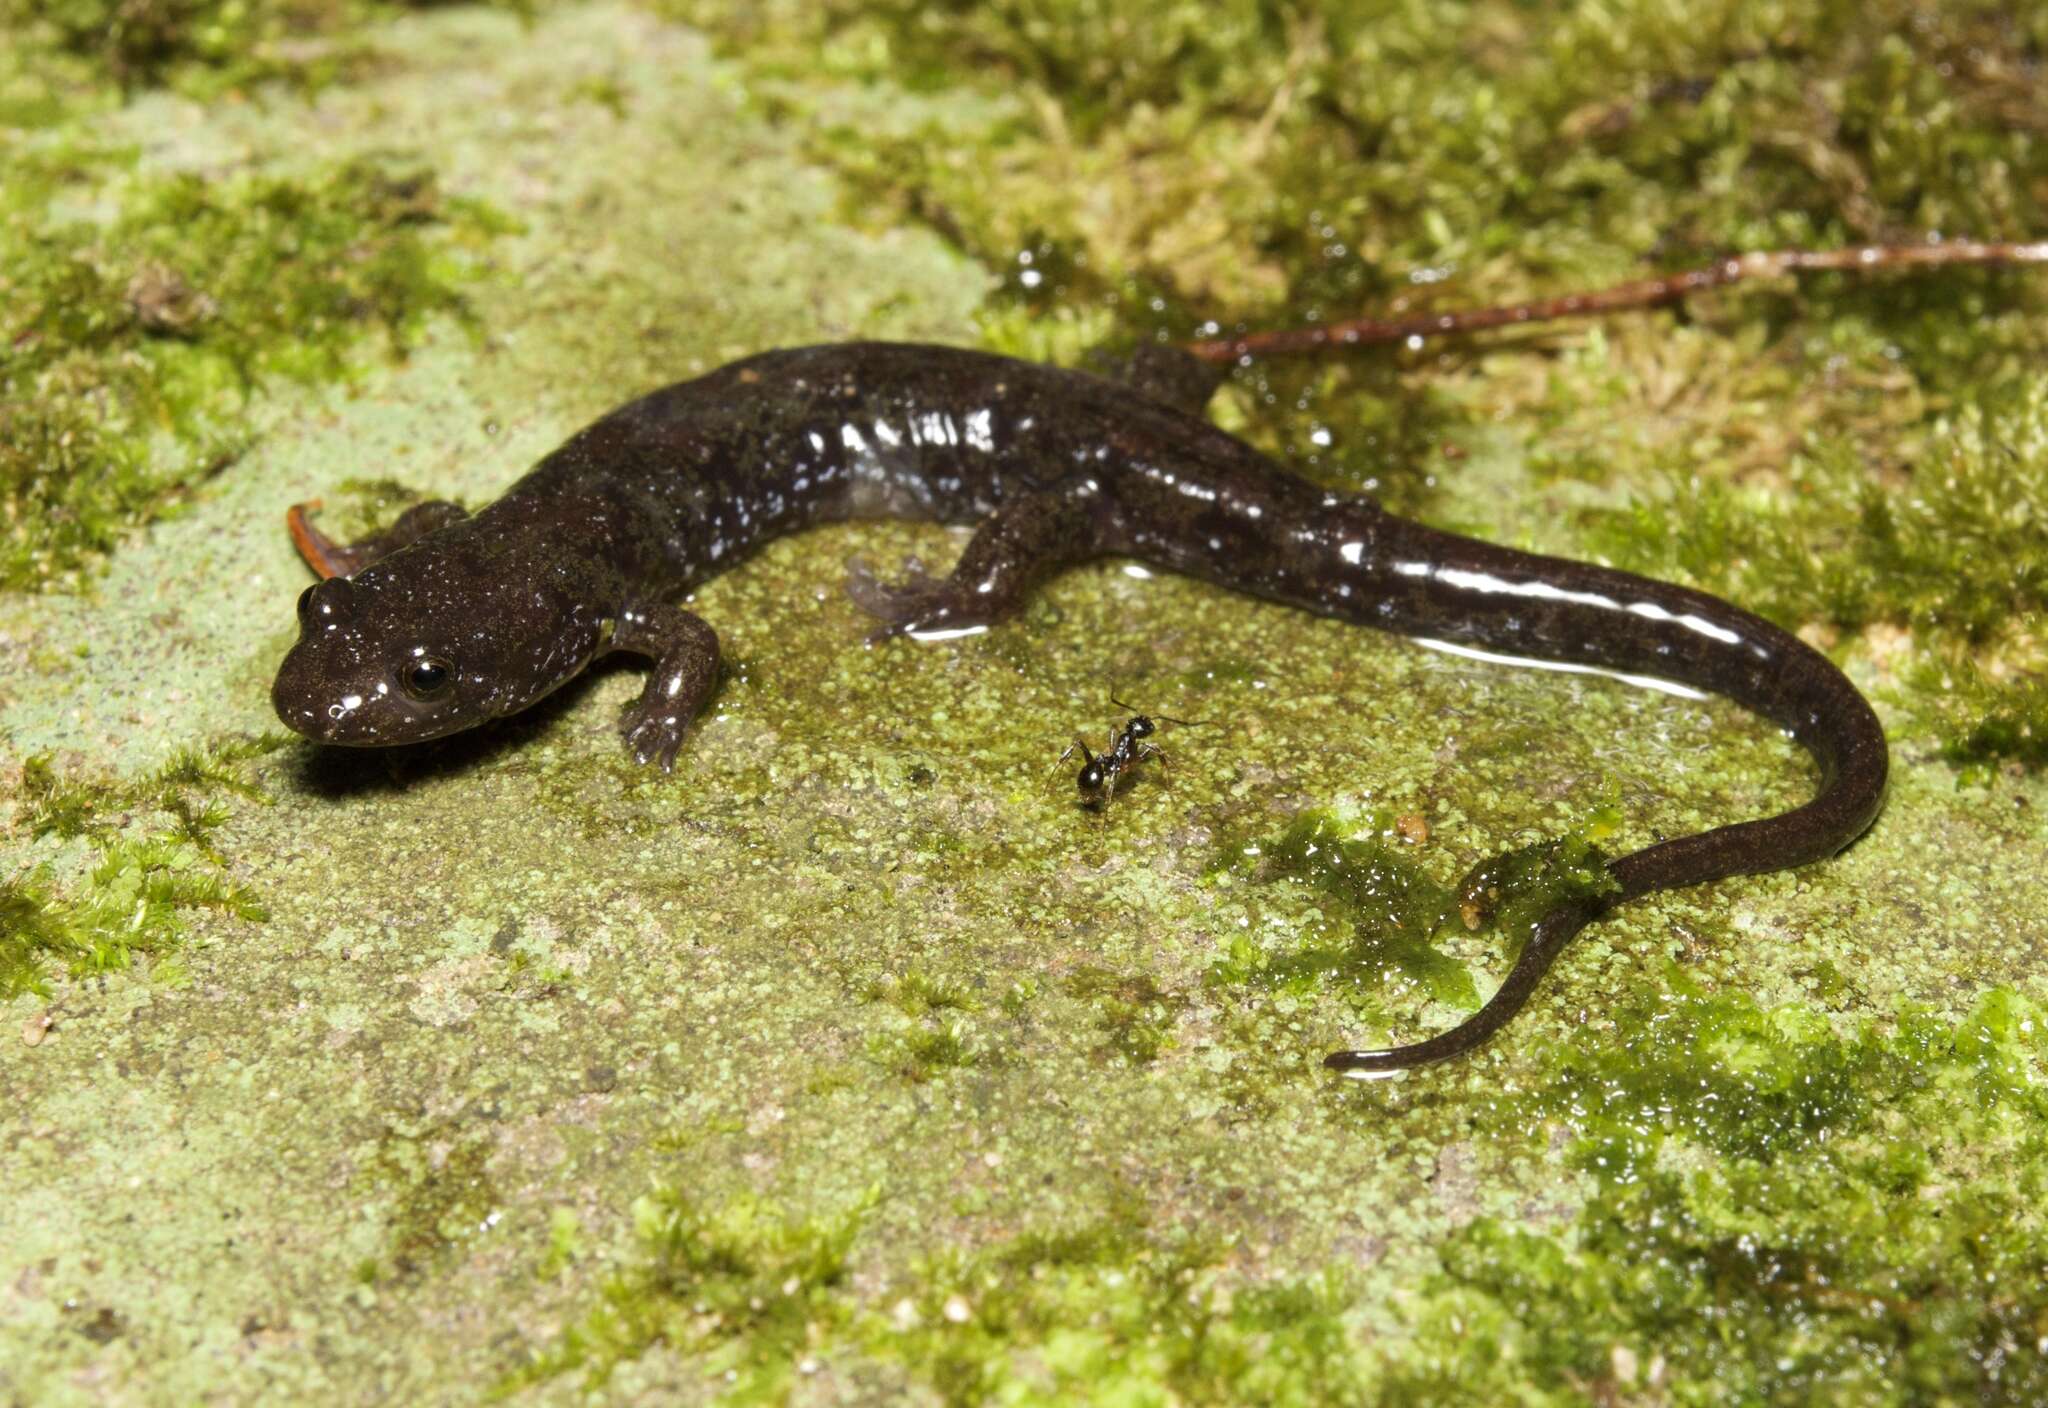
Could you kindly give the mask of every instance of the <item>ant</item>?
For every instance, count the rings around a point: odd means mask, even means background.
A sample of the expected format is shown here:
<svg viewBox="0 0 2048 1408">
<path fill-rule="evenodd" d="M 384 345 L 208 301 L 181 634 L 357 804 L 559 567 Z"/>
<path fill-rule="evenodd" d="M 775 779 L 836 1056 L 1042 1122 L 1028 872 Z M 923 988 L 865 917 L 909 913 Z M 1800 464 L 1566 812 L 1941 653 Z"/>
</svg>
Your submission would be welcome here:
<svg viewBox="0 0 2048 1408">
<path fill-rule="evenodd" d="M 1166 765 L 1166 752 L 1146 740 L 1155 733 L 1159 722 L 1185 726 L 1201 726 L 1205 721 L 1190 721 L 1161 715 L 1156 719 L 1140 713 L 1112 695 L 1111 703 L 1132 715 L 1120 730 L 1111 729 L 1106 750 L 1100 754 L 1094 753 L 1080 737 L 1061 755 L 1059 761 L 1063 762 L 1078 752 L 1085 762 L 1076 779 L 1084 804 L 1099 809 L 1105 809 L 1112 800 L 1123 776 L 1147 760 L 1156 760 L 1163 770 Z"/>
</svg>

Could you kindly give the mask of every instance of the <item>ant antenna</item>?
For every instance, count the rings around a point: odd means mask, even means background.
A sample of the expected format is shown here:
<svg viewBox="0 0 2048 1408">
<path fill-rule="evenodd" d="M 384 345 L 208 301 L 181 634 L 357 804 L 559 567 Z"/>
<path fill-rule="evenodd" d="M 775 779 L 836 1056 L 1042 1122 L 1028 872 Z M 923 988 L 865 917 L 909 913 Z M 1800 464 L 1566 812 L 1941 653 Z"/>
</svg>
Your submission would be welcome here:
<svg viewBox="0 0 2048 1408">
<path fill-rule="evenodd" d="M 1151 715 L 1150 717 L 1158 721 L 1171 723 L 1181 726 L 1207 726 L 1215 721 L 1193 721 L 1162 715 Z M 1140 710 L 1118 698 L 1113 692 L 1110 697 L 1114 706 L 1134 716 L 1146 717 Z"/>
</svg>

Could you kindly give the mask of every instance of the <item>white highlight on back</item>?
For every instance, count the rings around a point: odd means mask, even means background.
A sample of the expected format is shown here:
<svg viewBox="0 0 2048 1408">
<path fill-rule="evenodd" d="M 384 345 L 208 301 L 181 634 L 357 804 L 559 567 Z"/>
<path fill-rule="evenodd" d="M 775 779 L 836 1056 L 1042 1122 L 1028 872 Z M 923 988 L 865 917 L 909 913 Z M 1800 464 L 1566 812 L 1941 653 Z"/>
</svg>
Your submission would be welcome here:
<svg viewBox="0 0 2048 1408">
<path fill-rule="evenodd" d="M 1704 700 L 1712 697 L 1707 693 L 1675 681 L 1609 670 L 1590 665 L 1503 654 L 1432 638 L 1412 637 L 1415 644 L 1456 656 L 1497 664 L 1560 672 L 1600 675 L 1632 685 L 1692 700 Z"/>
</svg>

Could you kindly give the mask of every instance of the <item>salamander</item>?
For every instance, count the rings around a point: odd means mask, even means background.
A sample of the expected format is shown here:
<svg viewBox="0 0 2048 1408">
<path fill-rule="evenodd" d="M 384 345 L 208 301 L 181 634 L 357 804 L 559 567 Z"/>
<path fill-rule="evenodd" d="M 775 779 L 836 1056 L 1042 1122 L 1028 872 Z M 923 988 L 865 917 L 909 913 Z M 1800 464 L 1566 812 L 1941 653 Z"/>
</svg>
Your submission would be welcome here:
<svg viewBox="0 0 2048 1408">
<path fill-rule="evenodd" d="M 1331 1054 L 1331 1068 L 1364 1075 L 1458 1056 L 1486 1041 L 1518 1010 L 1571 937 L 1616 904 L 1659 890 L 1805 864 L 1833 855 L 1869 827 L 1882 805 L 1889 761 L 1884 733 L 1868 702 L 1826 657 L 1779 627 L 1714 596 L 1600 566 L 1525 553 L 1404 520 L 1365 497 L 1328 491 L 1291 474 L 1199 413 L 1214 379 L 1157 358 L 1126 382 L 954 347 L 861 342 L 769 351 L 631 401 L 584 428 L 474 516 L 448 503 L 421 504 L 373 539 L 336 545 L 294 512 L 293 530 L 323 579 L 299 597 L 300 635 L 277 674 L 272 700 L 287 726 L 324 745 L 391 745 L 438 738 L 532 706 L 608 653 L 645 656 L 653 670 L 620 727 L 636 759 L 669 769 L 716 680 L 720 644 L 712 625 L 676 602 L 765 543 L 819 522 L 896 517 L 978 525 L 950 574 L 883 581 L 857 569 L 848 589 L 886 635 L 941 637 L 983 630 L 1015 613 L 1048 575 L 1094 558 L 1117 555 L 1364 626 L 1516 656 L 1655 677 L 1726 696 L 1787 732 L 1818 764 L 1814 798 L 1790 811 L 1656 843 L 1612 862 L 1613 893 L 1561 902 L 1539 922 L 1499 990 L 1463 1024 L 1412 1046 Z"/>
</svg>

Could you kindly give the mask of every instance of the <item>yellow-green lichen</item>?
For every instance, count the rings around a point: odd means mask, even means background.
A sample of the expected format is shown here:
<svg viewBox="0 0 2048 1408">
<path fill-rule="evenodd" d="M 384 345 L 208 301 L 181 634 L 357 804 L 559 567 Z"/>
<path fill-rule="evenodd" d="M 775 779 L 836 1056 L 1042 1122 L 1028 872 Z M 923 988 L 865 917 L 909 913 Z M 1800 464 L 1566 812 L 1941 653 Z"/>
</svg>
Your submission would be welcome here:
<svg viewBox="0 0 2048 1408">
<path fill-rule="evenodd" d="M 384 1233 L 381 1255 L 363 1262 L 357 1273 L 367 1281 L 418 1280 L 492 1222 L 503 1201 L 487 1166 L 495 1144 L 488 1130 L 464 1129 L 444 1120 L 387 1129 L 355 1181 L 357 1192 L 383 1211 Z"/>
</svg>

